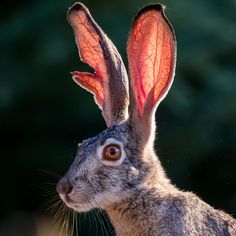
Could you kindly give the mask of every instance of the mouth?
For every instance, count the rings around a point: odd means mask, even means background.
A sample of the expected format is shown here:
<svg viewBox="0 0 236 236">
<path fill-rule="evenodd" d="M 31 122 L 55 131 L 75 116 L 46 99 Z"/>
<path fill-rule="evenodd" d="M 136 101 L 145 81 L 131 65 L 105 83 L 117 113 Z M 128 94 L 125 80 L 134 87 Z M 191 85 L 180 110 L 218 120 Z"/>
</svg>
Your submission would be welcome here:
<svg viewBox="0 0 236 236">
<path fill-rule="evenodd" d="M 79 203 L 73 199 L 72 198 L 72 197 L 66 194 L 66 195 L 63 194 L 59 194 L 59 195 L 61 199 L 65 204 L 68 207 L 72 209 L 77 212 L 85 212 L 89 211 L 93 208 L 91 204 L 85 203 Z"/>
<path fill-rule="evenodd" d="M 66 195 L 64 195 L 64 201 L 68 204 L 72 205 L 75 204 L 75 203 L 70 196 Z"/>
<path fill-rule="evenodd" d="M 76 209 L 76 204 L 72 199 L 71 197 L 66 194 L 59 194 L 59 195 L 61 199 L 66 205 L 66 206 L 75 210 L 76 210 L 75 207 Z"/>
</svg>

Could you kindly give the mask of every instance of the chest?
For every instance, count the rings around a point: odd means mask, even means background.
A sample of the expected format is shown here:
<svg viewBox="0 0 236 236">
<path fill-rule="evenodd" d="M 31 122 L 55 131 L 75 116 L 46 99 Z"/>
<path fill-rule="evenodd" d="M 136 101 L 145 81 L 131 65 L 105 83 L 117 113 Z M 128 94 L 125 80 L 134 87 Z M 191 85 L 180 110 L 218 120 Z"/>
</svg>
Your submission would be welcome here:
<svg viewBox="0 0 236 236">
<path fill-rule="evenodd" d="M 119 214 L 117 212 L 113 212 L 108 214 L 110 218 L 111 222 L 115 229 L 116 233 L 117 236 L 137 236 L 150 235 L 149 232 L 152 227 L 149 220 L 144 217 L 140 215 L 141 216 L 134 215 L 130 216 L 130 212 L 128 212 L 129 210 L 126 211 Z"/>
</svg>

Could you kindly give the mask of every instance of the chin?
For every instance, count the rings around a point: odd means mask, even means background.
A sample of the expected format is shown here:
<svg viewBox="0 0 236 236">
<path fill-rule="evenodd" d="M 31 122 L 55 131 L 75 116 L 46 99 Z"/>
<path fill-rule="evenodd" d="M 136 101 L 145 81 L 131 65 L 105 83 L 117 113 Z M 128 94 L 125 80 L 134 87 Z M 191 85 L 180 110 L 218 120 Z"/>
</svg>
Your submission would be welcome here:
<svg viewBox="0 0 236 236">
<path fill-rule="evenodd" d="M 87 212 L 93 210 L 91 209 L 95 209 L 94 208 L 86 204 L 81 204 L 83 205 L 75 205 L 77 206 L 73 207 L 73 211 L 74 210 L 77 212 L 82 212 L 80 213 L 84 212 Z"/>
<path fill-rule="evenodd" d="M 88 202 L 77 201 L 73 200 L 69 197 L 64 195 L 60 195 L 61 200 L 64 202 L 67 207 L 77 212 L 87 212 L 93 209 L 94 207 Z"/>
<path fill-rule="evenodd" d="M 77 212 L 87 212 L 95 208 L 92 206 L 91 205 L 91 204 L 84 203 L 82 204 L 72 203 L 64 201 L 64 202 L 67 207 L 72 209 Z"/>
</svg>

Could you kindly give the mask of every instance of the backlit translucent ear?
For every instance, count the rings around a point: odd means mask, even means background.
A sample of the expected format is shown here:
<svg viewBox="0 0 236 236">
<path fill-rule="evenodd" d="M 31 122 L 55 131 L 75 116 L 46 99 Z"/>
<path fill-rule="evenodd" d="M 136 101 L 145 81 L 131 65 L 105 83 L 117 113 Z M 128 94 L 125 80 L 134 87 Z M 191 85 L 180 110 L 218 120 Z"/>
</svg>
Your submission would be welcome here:
<svg viewBox="0 0 236 236">
<path fill-rule="evenodd" d="M 94 73 L 80 72 L 76 71 L 72 73 L 75 82 L 90 92 L 94 94 L 96 102 L 101 109 L 102 109 L 104 118 L 108 126 L 114 123 L 118 123 L 128 118 L 128 104 L 129 100 L 128 91 L 128 76 L 122 60 L 117 50 L 111 41 L 103 32 L 94 20 L 85 6 L 80 3 L 76 3 L 68 10 L 68 19 L 74 31 L 76 43 L 79 50 L 81 60 L 90 65 L 94 69 Z"/>
<path fill-rule="evenodd" d="M 133 23 L 128 40 L 128 56 L 130 76 L 131 81 L 130 82 L 131 103 L 130 108 L 132 114 L 134 118 L 134 123 L 141 123 L 143 125 L 142 130 L 144 132 L 150 132 L 152 128 L 151 119 L 154 112 L 159 103 L 164 99 L 173 81 L 176 59 L 176 44 L 173 30 L 164 13 L 164 7 L 159 4 L 155 4 L 143 8 L 138 14 Z"/>
<path fill-rule="evenodd" d="M 138 106 L 138 112 L 140 117 L 142 116 L 144 109 L 153 109 L 155 105 L 160 103 L 168 91 L 173 80 L 174 75 L 176 51 L 175 38 L 171 27 L 164 14 L 163 8 L 161 5 L 155 4 L 147 7 L 141 10 L 133 22 L 128 41 L 128 52 L 129 66 L 131 78 L 131 89 L 133 89 L 133 94 Z"/>
</svg>

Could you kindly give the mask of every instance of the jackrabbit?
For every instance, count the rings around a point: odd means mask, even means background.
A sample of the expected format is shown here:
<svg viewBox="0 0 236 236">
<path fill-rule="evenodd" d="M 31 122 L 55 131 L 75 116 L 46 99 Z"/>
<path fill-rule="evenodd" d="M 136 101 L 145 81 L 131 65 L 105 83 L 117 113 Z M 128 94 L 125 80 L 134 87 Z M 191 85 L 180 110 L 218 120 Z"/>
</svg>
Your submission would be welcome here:
<svg viewBox="0 0 236 236">
<path fill-rule="evenodd" d="M 74 31 L 76 43 L 78 47 L 81 60 L 88 64 L 94 69 L 94 73 L 80 72 L 76 71 L 72 73 L 74 81 L 94 95 L 96 103 L 101 109 L 108 128 L 95 137 L 85 140 L 79 145 L 75 160 L 66 175 L 58 183 L 57 190 L 61 198 L 67 206 L 79 212 L 87 211 L 99 207 L 106 211 L 113 225 L 118 236 L 133 236 L 176 235 L 183 236 L 200 235 L 204 236 L 215 235 L 236 235 L 236 220 L 222 211 L 214 209 L 191 192 L 183 192 L 170 183 L 153 149 L 155 130 L 155 110 L 166 95 L 173 81 L 176 61 L 176 44 L 174 32 L 164 13 L 164 7 L 158 3 L 144 7 L 135 18 L 129 34 L 127 51 L 129 66 L 129 77 L 120 55 L 111 41 L 104 33 L 94 20 L 85 6 L 80 3 L 76 3 L 68 10 L 68 19 Z"/>
</svg>

